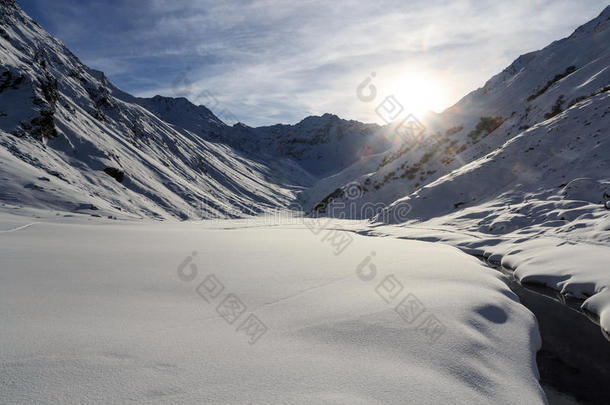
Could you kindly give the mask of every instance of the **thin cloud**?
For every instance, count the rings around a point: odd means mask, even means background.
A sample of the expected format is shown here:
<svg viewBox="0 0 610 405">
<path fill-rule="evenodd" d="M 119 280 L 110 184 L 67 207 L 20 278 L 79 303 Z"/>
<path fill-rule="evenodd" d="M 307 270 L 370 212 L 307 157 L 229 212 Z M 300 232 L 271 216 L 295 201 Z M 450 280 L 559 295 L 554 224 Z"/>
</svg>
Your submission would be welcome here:
<svg viewBox="0 0 610 405">
<path fill-rule="evenodd" d="M 393 83 L 403 75 L 421 72 L 443 87 L 445 95 L 441 109 L 449 106 L 468 92 L 480 86 L 492 75 L 500 71 L 519 55 L 542 47 L 554 40 L 570 34 L 573 29 L 597 15 L 606 4 L 599 0 L 518 1 L 514 2 L 417 0 L 411 2 L 388 0 L 377 2 L 346 1 L 330 2 L 314 0 L 297 2 L 273 0 L 220 2 L 209 0 L 150 0 L 145 8 L 135 2 L 56 0 L 51 5 L 45 0 L 21 0 L 22 7 L 77 53 L 85 63 L 102 70 L 121 88 L 141 96 L 160 94 L 174 97 L 173 79 L 188 67 L 194 95 L 205 90 L 215 94 L 220 104 L 249 125 L 258 125 L 298 121 L 308 114 L 330 112 L 347 118 L 371 121 L 377 119 L 369 107 L 355 98 L 355 87 L 371 72 L 377 72 L 380 83 L 390 91 Z"/>
</svg>

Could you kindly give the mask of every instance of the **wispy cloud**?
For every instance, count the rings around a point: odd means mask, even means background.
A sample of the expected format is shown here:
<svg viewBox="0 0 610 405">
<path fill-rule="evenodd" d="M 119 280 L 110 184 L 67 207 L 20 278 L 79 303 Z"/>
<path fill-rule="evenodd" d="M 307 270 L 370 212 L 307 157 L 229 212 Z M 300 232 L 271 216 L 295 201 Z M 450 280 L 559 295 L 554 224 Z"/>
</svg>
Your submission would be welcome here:
<svg viewBox="0 0 610 405">
<path fill-rule="evenodd" d="M 443 89 L 443 95 L 433 107 L 439 109 L 447 107 L 502 69 L 520 54 L 540 48 L 554 40 L 567 35 L 579 25 L 596 16 L 605 6 L 604 1 L 592 0 L 520 1 L 508 2 L 461 0 L 454 1 L 432 0 L 362 2 L 351 0 L 333 2 L 313 0 L 291 1 L 271 0 L 218 2 L 211 0 L 151 0 L 147 3 L 112 0 L 82 2 L 78 0 L 20 0 L 22 7 L 75 51 L 85 63 L 102 70 L 120 87 L 137 95 L 173 95 L 171 83 L 176 76 L 188 67 L 194 90 L 209 90 L 244 122 L 253 125 L 298 121 L 307 115 L 331 112 L 347 118 L 371 121 L 378 119 L 370 108 L 355 98 L 355 87 L 371 72 L 376 72 L 381 84 L 391 91 L 393 84 L 403 76 L 423 74 Z"/>
</svg>

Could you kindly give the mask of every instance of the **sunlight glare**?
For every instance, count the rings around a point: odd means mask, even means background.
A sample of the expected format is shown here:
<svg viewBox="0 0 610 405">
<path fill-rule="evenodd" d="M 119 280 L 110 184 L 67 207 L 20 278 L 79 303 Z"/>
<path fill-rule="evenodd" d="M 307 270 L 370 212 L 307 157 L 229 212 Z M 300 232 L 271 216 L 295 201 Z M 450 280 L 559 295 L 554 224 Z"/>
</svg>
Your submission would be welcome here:
<svg viewBox="0 0 610 405">
<path fill-rule="evenodd" d="M 431 79 L 421 74 L 408 74 L 397 79 L 391 82 L 387 89 L 398 98 L 397 99 L 405 109 L 405 111 L 419 117 L 428 111 L 441 112 L 446 106 L 446 99 L 442 87 L 438 85 L 437 81 Z"/>
</svg>

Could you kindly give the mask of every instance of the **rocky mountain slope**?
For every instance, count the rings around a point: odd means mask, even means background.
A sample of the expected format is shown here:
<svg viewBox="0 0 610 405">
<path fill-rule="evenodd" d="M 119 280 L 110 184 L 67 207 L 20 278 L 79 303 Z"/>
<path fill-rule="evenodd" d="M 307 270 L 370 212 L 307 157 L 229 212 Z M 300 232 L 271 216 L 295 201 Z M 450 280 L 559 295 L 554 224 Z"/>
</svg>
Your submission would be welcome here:
<svg viewBox="0 0 610 405">
<path fill-rule="evenodd" d="M 230 126 L 222 122 L 205 106 L 196 106 L 183 98 L 176 99 L 167 97 L 157 96 L 150 99 L 132 98 L 128 100 L 140 105 L 152 112 L 164 121 L 202 136 L 207 140 L 226 144 L 251 156 L 256 156 L 267 161 L 285 157 L 296 162 L 311 175 L 311 180 L 317 180 L 337 172 L 356 162 L 361 158 L 389 150 L 393 144 L 383 135 L 384 127 L 374 124 L 367 124 L 351 120 L 345 120 L 331 114 L 307 117 L 295 125 L 278 124 L 271 126 L 254 128 L 241 123 Z"/>
<path fill-rule="evenodd" d="M 351 120 L 344 120 L 335 115 L 328 114 L 321 116 L 311 116 L 306 118 L 294 125 L 285 125 L 281 124 L 265 127 L 252 128 L 242 124 L 236 125 L 224 132 L 223 137 L 226 142 L 241 150 L 248 151 L 270 157 L 286 157 L 295 160 L 306 170 L 317 178 L 323 178 L 333 174 L 355 163 L 360 159 L 389 150 L 392 145 L 383 135 L 384 128 L 375 124 L 366 124 Z"/>
</svg>

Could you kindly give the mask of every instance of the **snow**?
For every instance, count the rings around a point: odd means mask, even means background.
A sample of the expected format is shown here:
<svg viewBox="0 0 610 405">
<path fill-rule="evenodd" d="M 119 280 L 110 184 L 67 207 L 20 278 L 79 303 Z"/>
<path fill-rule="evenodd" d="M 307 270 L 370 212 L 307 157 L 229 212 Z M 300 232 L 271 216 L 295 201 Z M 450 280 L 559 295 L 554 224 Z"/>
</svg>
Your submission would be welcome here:
<svg viewBox="0 0 610 405">
<path fill-rule="evenodd" d="M 359 223 L 345 227 L 368 235 L 381 236 L 392 236 L 396 238 L 437 242 L 454 246 L 469 254 L 484 257 L 512 271 L 516 279 L 525 285 L 529 284 L 542 285 L 556 290 L 561 296 L 582 299 L 582 309 L 590 314 L 591 318 L 610 336 L 610 305 L 609 296 L 610 276 L 608 269 L 610 254 L 607 243 L 598 243 L 589 238 L 585 227 L 583 233 L 571 232 L 569 237 L 547 233 L 535 228 L 528 233 L 522 230 L 492 237 L 477 230 L 468 230 L 464 228 L 464 223 L 454 216 L 446 216 L 419 223 L 398 225 L 381 225 L 368 229 Z"/>
<path fill-rule="evenodd" d="M 566 38 L 523 56 L 446 111 L 424 117 L 428 142 L 397 144 L 388 126 L 348 121 L 331 114 L 308 117 L 296 124 L 254 128 L 240 123 L 229 127 L 204 106 L 196 106 L 184 98 L 136 98 L 118 89 L 100 72 L 89 68 L 8 0 L 0 0 L 0 363 L 2 401 L 65 403 L 81 402 L 346 403 L 544 403 L 534 357 L 541 344 L 535 319 L 508 288 L 504 277 L 472 256 L 482 257 L 509 270 L 520 283 L 546 286 L 557 291 L 559 301 L 580 300 L 582 310 L 610 337 L 610 176 L 610 68 L 610 7 Z M 232 292 L 249 310 L 230 326 L 215 309 Z M 317 211 L 355 219 L 368 219 L 377 207 L 387 208 L 369 222 L 301 218 L 300 206 L 308 215 Z M 265 332 L 253 345 L 242 320 L 263 321 Z M 418 321 L 406 321 L 413 313 L 395 311 L 397 303 L 407 297 L 411 308 L 426 308 Z M 223 285 L 222 294 L 206 303 L 204 287 Z M 250 217 L 256 218 L 179 223 L 175 220 Z M 111 168 L 125 173 L 121 183 L 103 171 Z M 405 287 L 391 300 L 387 288 Z M 198 270 L 191 282 L 188 271 Z"/>
<path fill-rule="evenodd" d="M 325 235 L 337 226 L 322 228 L 311 220 L 272 227 L 255 221 L 180 223 L 115 222 L 97 219 L 92 224 L 81 220 L 71 223 L 43 221 L 23 229 L 1 234 L 0 332 L 0 389 L 4 401 L 61 403 L 142 401 L 149 403 L 405 403 L 545 403 L 544 395 L 538 383 L 535 354 L 540 344 L 535 318 L 507 287 L 500 274 L 454 248 L 443 245 L 340 233 L 353 240 L 341 254 Z M 231 292 L 248 307 L 243 316 L 230 326 L 214 308 Z M 409 293 L 425 306 L 425 313 L 410 323 L 400 318 L 393 308 Z M 268 329 L 252 346 L 248 335 L 235 329 L 248 313 L 254 313 Z M 197 291 L 197 286 L 211 274 L 226 288 L 208 304 Z M 184 262 L 196 265 L 197 275 L 192 281 L 182 281 L 176 270 Z M 442 324 L 441 333 L 418 330 L 419 322 L 432 315 Z M 29 220 L 4 214 L 0 218 L 1 229 L 8 230 Z M 356 269 L 375 265 L 378 273 L 371 281 L 361 281 Z M 403 291 L 394 295 L 396 282 L 402 283 Z M 373 260 L 365 264 L 364 260 L 375 251 Z M 397 296 L 387 304 L 382 297 Z"/>
</svg>

